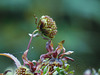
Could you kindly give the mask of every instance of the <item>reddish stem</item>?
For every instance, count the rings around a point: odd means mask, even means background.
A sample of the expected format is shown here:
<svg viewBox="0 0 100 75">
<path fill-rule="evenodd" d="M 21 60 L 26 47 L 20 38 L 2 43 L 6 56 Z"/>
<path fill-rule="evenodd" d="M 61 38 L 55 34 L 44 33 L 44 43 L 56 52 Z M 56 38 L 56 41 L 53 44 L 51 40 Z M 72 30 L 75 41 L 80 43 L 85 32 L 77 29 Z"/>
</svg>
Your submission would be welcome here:
<svg viewBox="0 0 100 75">
<path fill-rule="evenodd" d="M 28 51 L 33 37 L 33 35 L 32 35 L 29 42 L 27 49 Z"/>
<path fill-rule="evenodd" d="M 27 49 L 28 51 L 30 46 L 34 33 L 38 31 L 39 30 L 36 30 L 33 32 L 28 45 Z"/>
</svg>

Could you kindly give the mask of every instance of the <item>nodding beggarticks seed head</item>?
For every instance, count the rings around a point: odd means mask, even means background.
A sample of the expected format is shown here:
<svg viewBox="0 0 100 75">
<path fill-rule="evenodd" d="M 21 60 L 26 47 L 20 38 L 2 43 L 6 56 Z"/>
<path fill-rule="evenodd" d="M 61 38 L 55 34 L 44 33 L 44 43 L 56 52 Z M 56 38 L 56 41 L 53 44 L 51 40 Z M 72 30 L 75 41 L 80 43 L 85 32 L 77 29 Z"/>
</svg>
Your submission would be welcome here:
<svg viewBox="0 0 100 75">
<path fill-rule="evenodd" d="M 33 75 L 33 73 L 31 73 L 29 69 L 26 67 L 22 66 L 17 69 L 16 70 L 16 74 L 14 75 Z"/>
<path fill-rule="evenodd" d="M 39 21 L 37 28 L 42 34 L 50 38 L 54 38 L 54 36 L 55 36 L 57 32 L 57 28 L 55 22 L 54 20 L 53 22 L 53 19 L 46 15 L 47 16 L 42 16 Z"/>
</svg>

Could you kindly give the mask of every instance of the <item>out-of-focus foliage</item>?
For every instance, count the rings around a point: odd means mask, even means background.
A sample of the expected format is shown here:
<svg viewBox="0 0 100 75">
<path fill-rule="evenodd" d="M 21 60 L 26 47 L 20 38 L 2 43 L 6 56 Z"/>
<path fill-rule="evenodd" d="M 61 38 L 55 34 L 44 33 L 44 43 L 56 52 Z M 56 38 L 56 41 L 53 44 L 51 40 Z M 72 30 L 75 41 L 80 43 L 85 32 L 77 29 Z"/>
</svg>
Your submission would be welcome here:
<svg viewBox="0 0 100 75">
<path fill-rule="evenodd" d="M 20 61 L 21 59 L 20 58 L 23 52 L 26 50 L 29 39 L 28 33 L 31 33 L 36 27 L 34 20 L 35 22 L 35 20 L 33 16 L 35 13 L 38 18 L 38 22 L 39 20 L 39 18 L 43 15 L 48 15 L 52 17 L 55 21 L 58 28 L 58 32 L 55 39 L 54 39 L 53 43 L 57 45 L 58 41 L 64 40 L 66 41 L 64 45 L 65 48 L 69 50 L 74 50 L 74 54 L 70 57 L 73 57 L 75 60 L 75 62 L 71 64 L 72 69 L 74 69 L 76 74 L 77 75 L 82 74 L 86 68 L 92 68 L 90 67 L 96 68 L 96 69 L 100 67 L 100 45 L 100 39 L 99 41 L 100 35 L 100 1 L 98 0 L 74 0 L 76 1 L 68 0 L 48 0 L 50 1 L 42 0 L 0 0 L 0 53 L 6 53 L 8 52 L 16 56 Z M 46 41 L 41 39 L 42 38 L 34 38 L 31 45 L 31 49 L 29 53 L 28 53 L 30 60 L 34 58 L 34 59 L 38 59 L 40 55 L 41 54 L 46 53 L 45 49 L 45 45 Z M 12 65 L 13 63 L 14 62 L 9 59 L 8 59 L 5 57 L 0 56 L 0 72 L 2 72 L 6 69 L 7 65 L 8 67 Z M 56 47 L 56 45 L 53 46 Z"/>
<path fill-rule="evenodd" d="M 100 75 L 100 70 L 99 68 L 97 72 L 93 67 L 92 71 L 89 69 L 87 69 L 84 73 L 84 75 Z"/>
</svg>

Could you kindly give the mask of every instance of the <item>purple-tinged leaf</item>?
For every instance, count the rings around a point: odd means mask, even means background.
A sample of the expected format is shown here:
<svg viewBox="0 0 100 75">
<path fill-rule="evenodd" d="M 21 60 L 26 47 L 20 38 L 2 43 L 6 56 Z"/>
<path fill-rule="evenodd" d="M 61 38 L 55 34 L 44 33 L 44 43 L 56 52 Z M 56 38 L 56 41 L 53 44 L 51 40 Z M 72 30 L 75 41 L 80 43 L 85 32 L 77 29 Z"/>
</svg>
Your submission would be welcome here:
<svg viewBox="0 0 100 75">
<path fill-rule="evenodd" d="M 67 60 L 69 60 L 73 61 L 75 60 L 69 57 L 65 57 L 63 58 L 61 59 L 66 61 Z"/>
<path fill-rule="evenodd" d="M 25 66 L 25 64 L 28 64 L 28 61 L 27 56 L 28 50 L 26 50 L 22 56 L 22 58 Z"/>
<path fill-rule="evenodd" d="M 26 50 L 22 56 L 23 61 L 24 63 L 24 67 L 26 63 L 30 68 L 32 72 L 36 70 L 36 68 L 32 62 L 28 60 L 27 56 L 28 50 Z"/>
<path fill-rule="evenodd" d="M 42 54 L 40 57 L 41 61 L 42 61 L 47 58 L 51 58 L 52 57 L 48 54 Z"/>
<path fill-rule="evenodd" d="M 75 51 L 70 51 L 63 53 L 57 58 L 61 58 L 65 55 L 69 55 L 73 53 Z"/>
<path fill-rule="evenodd" d="M 58 55 L 57 50 L 53 52 L 53 56 L 55 59 Z"/>
<path fill-rule="evenodd" d="M 31 61 L 34 63 L 37 63 L 37 61 L 35 60 Z"/>
<path fill-rule="evenodd" d="M 73 51 L 67 51 L 67 52 L 63 54 L 68 55 L 69 55 L 75 52 Z"/>
<path fill-rule="evenodd" d="M 65 49 L 66 50 L 63 46 L 63 53 L 65 53 Z"/>
<path fill-rule="evenodd" d="M 21 64 L 19 60 L 14 56 L 12 54 L 6 53 L 0 53 L 0 55 L 8 57 L 14 61 L 17 67 L 17 68 L 21 66 Z"/>
</svg>

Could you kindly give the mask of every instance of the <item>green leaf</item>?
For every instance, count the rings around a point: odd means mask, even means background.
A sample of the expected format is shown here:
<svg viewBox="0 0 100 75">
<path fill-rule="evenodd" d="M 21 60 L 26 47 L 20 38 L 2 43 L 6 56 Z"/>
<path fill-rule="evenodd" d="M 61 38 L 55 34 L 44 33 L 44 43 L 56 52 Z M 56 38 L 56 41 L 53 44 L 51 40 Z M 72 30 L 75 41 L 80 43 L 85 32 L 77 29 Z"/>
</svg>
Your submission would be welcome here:
<svg viewBox="0 0 100 75">
<path fill-rule="evenodd" d="M 44 71 L 43 69 L 43 74 L 46 74 L 48 70 L 48 66 L 45 66 Z"/>
<path fill-rule="evenodd" d="M 43 69 L 47 66 L 42 66 L 41 70 L 42 69 Z"/>
<path fill-rule="evenodd" d="M 67 72 L 70 66 L 68 63 L 65 69 L 66 73 Z"/>
<path fill-rule="evenodd" d="M 68 74 L 74 74 L 74 71 L 69 71 Z"/>
<path fill-rule="evenodd" d="M 57 72 L 60 72 L 62 69 L 59 67 L 56 68 Z"/>
</svg>

